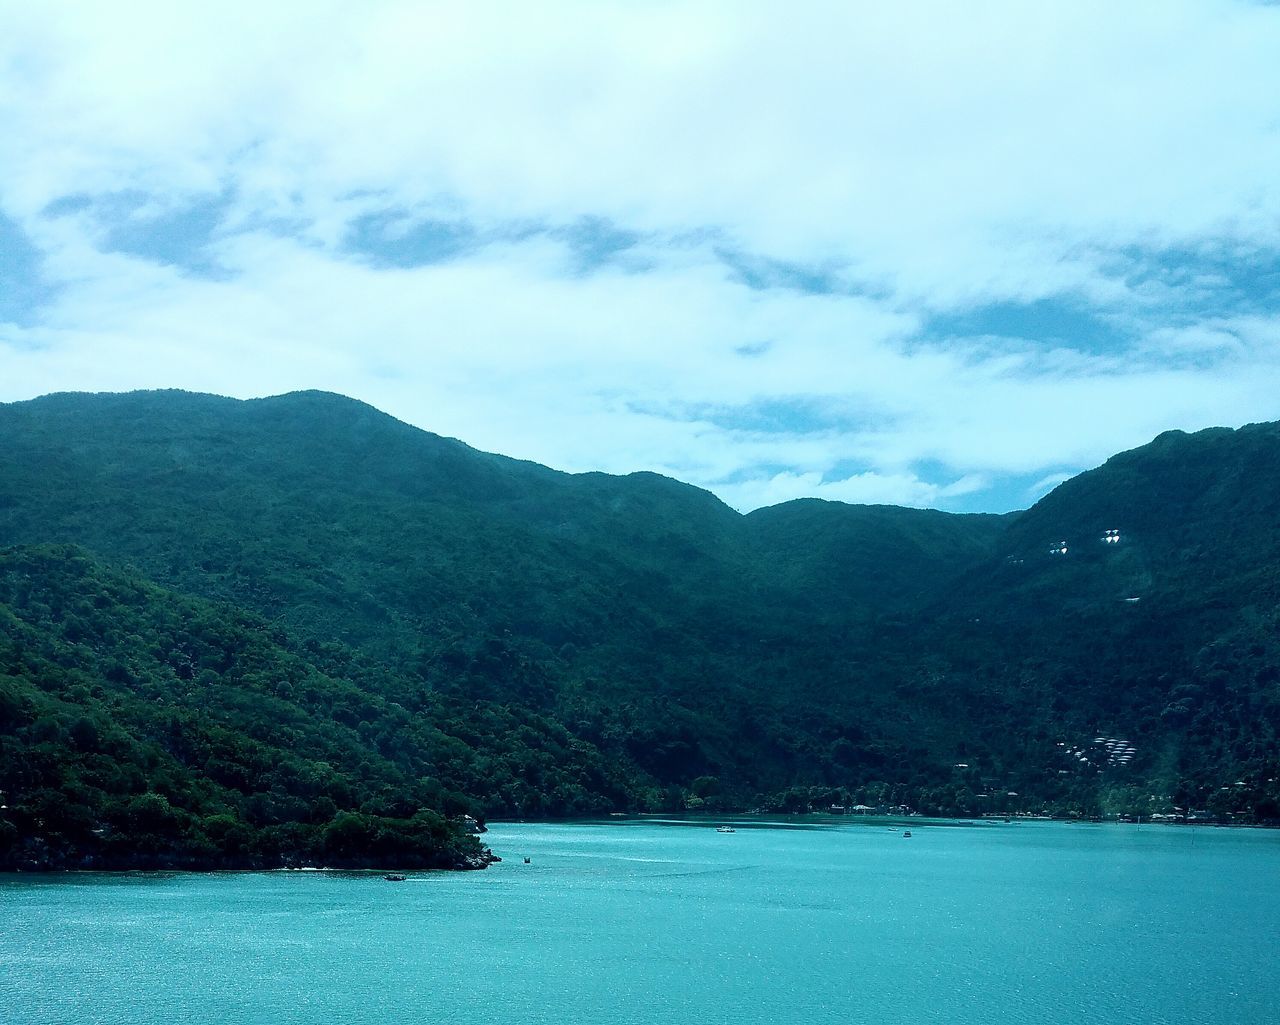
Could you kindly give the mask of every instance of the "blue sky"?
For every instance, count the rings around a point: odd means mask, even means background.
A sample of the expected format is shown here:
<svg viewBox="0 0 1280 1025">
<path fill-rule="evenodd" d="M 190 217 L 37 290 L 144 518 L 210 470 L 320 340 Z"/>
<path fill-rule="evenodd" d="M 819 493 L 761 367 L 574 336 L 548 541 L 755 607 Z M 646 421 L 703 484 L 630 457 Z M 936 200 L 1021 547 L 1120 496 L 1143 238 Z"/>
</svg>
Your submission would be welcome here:
<svg viewBox="0 0 1280 1025">
<path fill-rule="evenodd" d="M 355 396 L 423 428 L 566 470 L 656 470 L 710 489 L 741 510 L 802 496 L 991 511 L 1025 507 L 1060 480 L 1165 431 L 1280 418 L 1280 7 L 1242 2 L 907 4 L 670 4 L 435 5 L 421 2 L 113 5 L 51 2 L 0 7 L 0 402 L 58 391 L 176 387 L 249 397 L 315 387 Z"/>
</svg>

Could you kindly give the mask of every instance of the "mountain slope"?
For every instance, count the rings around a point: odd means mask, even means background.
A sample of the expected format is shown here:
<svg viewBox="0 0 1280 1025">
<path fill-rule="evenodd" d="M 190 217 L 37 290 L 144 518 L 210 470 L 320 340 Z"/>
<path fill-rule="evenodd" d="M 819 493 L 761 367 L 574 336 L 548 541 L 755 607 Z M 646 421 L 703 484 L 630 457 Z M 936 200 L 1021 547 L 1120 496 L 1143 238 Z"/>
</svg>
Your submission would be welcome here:
<svg viewBox="0 0 1280 1025">
<path fill-rule="evenodd" d="M 571 475 L 485 453 L 408 426 L 348 398 L 311 392 L 247 402 L 177 392 L 62 396 L 0 407 L 0 545 L 77 544 L 91 552 L 45 558 L 93 559 L 103 573 L 124 572 L 174 602 L 215 602 L 319 676 L 360 692 L 371 736 L 410 734 L 392 705 L 429 717 L 441 737 L 389 758 L 410 781 L 425 774 L 484 814 L 568 814 L 621 809 L 891 802 L 967 814 L 1005 810 L 1020 801 L 1088 814 L 1198 803 L 1260 819 L 1273 813 L 1277 726 L 1280 427 L 1165 436 L 1062 485 L 1028 512 L 999 518 L 802 500 L 740 516 L 703 491 L 654 475 Z M 1097 736 L 1120 737 L 1136 750 L 1124 763 L 1080 759 Z M 333 712 L 319 704 L 302 711 L 320 723 Z M 266 703 L 254 713 L 269 722 L 284 712 Z M 442 762 L 431 750 L 469 751 Z M 352 813 L 378 813 L 365 797 Z"/>
<path fill-rule="evenodd" d="M 407 426 L 352 400 L 312 392 L 247 403 L 164 391 L 120 396 L 59 396 L 0 408 L 0 544 L 71 542 L 133 565 L 167 587 L 245 606 L 305 636 L 341 641 L 447 688 L 455 674 L 431 674 L 442 664 L 473 656 L 477 643 L 496 638 L 518 656 L 552 664 L 564 653 L 574 673 L 619 697 L 715 691 L 720 704 L 738 704 L 763 654 L 791 650 L 822 608 L 827 630 L 863 629 L 888 607 L 909 604 L 934 580 L 927 549 L 934 543 L 973 554 L 989 549 L 999 520 L 882 508 L 873 522 L 849 526 L 848 506 L 825 509 L 837 532 L 826 549 L 857 548 L 855 579 L 830 574 L 826 557 L 798 561 L 794 508 L 745 519 L 697 489 L 651 474 L 574 476 L 484 453 Z M 536 705 L 548 696 L 508 689 L 506 696 Z"/>
<path fill-rule="evenodd" d="M 74 546 L 40 546 L 0 551 L 0 771 L 9 807 L 0 820 L 0 867 L 31 864 L 107 867 L 208 864 L 236 867 L 310 863 L 361 865 L 366 859 L 347 834 L 367 834 L 378 859 L 401 865 L 454 867 L 482 863 L 480 846 L 447 820 L 514 796 L 533 814 L 581 813 L 628 802 L 599 753 L 575 741 L 561 726 L 529 713 L 480 702 L 457 703 L 408 688 L 348 650 L 299 651 L 284 634 L 249 613 L 168 592 L 133 574 L 112 570 Z M 537 776 L 542 792 L 501 794 L 518 773 L 494 770 L 502 758 L 519 764 L 519 774 Z M 468 797 L 441 783 L 441 777 L 467 789 Z"/>
</svg>

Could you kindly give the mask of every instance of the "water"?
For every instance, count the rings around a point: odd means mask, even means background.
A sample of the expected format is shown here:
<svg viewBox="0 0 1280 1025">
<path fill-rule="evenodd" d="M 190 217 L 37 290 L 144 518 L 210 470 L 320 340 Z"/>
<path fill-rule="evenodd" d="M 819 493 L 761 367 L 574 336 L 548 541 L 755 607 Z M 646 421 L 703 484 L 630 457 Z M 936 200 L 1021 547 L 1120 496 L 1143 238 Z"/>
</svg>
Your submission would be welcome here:
<svg viewBox="0 0 1280 1025">
<path fill-rule="evenodd" d="M 1280 834 L 1253 831 L 1027 823 L 962 826 L 911 824 L 911 839 L 877 824 L 806 828 L 739 826 L 731 836 L 704 826 L 615 822 L 601 825 L 499 825 L 486 839 L 506 861 L 482 873 L 412 875 L 404 884 L 356 873 L 0 877 L 0 1019 L 8 1025 L 181 1025 L 344 1025 L 348 1023 L 827 1023 L 831 1022 L 1066 1023 L 1277 1025 L 1280 1007 Z"/>
</svg>

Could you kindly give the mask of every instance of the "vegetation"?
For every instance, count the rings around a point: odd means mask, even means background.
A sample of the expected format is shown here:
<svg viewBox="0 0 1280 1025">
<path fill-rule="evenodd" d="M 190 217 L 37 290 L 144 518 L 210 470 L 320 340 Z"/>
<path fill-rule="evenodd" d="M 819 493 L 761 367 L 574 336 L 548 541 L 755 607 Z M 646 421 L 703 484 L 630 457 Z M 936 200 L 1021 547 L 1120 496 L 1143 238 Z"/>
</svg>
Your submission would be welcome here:
<svg viewBox="0 0 1280 1025">
<path fill-rule="evenodd" d="M 484 453 L 409 427 L 351 400 L 311 392 L 245 403 L 184 392 L 58 396 L 0 408 L 0 631 L 0 866 L 480 865 L 484 851 L 461 817 L 546 817 L 653 811 L 907 806 L 932 813 L 1189 814 L 1252 822 L 1280 819 L 1280 426 L 1169 435 L 1066 483 L 1028 512 L 999 518 L 801 500 L 741 517 L 704 492 L 655 475 L 570 475 Z"/>
</svg>

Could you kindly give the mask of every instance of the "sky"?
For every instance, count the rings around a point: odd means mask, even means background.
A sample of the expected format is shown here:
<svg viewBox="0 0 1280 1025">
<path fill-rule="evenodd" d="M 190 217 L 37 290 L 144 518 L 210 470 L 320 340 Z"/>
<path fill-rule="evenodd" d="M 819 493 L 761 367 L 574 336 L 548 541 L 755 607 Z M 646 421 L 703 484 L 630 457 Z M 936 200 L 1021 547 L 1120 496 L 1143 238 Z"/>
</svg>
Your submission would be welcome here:
<svg viewBox="0 0 1280 1025">
<path fill-rule="evenodd" d="M 249 398 L 315 388 L 351 395 L 424 429 L 571 472 L 654 470 L 709 489 L 741 511 L 801 497 L 989 512 L 1027 507 L 1063 479 L 1164 432 L 1280 418 L 1280 6 L 1241 2 L 667 3 L 129 2 L 0 1 L 0 402 L 56 392 L 178 388 Z"/>
</svg>

